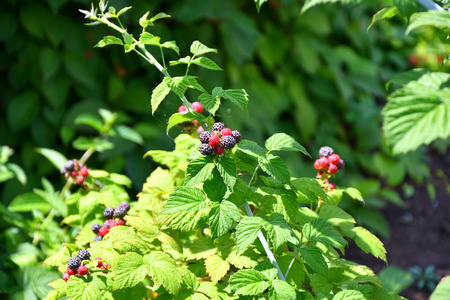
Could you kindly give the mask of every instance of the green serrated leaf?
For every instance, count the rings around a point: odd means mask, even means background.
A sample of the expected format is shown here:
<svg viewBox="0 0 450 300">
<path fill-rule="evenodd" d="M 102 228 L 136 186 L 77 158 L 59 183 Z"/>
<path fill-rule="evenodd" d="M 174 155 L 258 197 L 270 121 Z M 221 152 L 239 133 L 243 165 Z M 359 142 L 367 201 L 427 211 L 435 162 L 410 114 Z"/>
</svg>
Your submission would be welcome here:
<svg viewBox="0 0 450 300">
<path fill-rule="evenodd" d="M 195 41 L 191 44 L 190 51 L 191 53 L 197 56 L 204 55 L 202 54 L 210 53 L 212 52 L 217 53 L 217 50 L 206 46 L 200 42 L 199 41 Z"/>
<path fill-rule="evenodd" d="M 269 154 L 264 157 L 262 156 L 258 157 L 258 162 L 262 170 L 274 178 L 282 183 L 290 183 L 290 174 L 288 169 L 286 165 L 282 159 L 278 156 L 273 155 Z"/>
<path fill-rule="evenodd" d="M 366 299 L 362 293 L 358 291 L 354 290 L 345 290 L 347 291 L 342 291 L 336 294 L 333 298 L 333 300 L 366 300 Z"/>
<path fill-rule="evenodd" d="M 145 142 L 144 141 L 141 135 L 136 131 L 128 126 L 119 125 L 114 127 L 114 129 L 119 137 L 133 142 L 137 144 L 141 145 Z"/>
<path fill-rule="evenodd" d="M 221 158 L 223 159 L 218 160 L 216 164 L 216 167 L 219 172 L 221 177 L 222 177 L 223 181 L 232 192 L 236 181 L 237 175 L 235 162 L 234 159 L 225 156 Z"/>
<path fill-rule="evenodd" d="M 69 299 L 78 300 L 100 300 L 102 297 L 102 291 L 106 289 L 106 276 L 93 276 L 89 278 L 71 276 L 67 283 L 67 295 Z"/>
<path fill-rule="evenodd" d="M 152 23 L 157 20 L 165 18 L 169 18 L 172 16 L 165 13 L 161 13 L 163 12 L 159 13 L 154 16 L 150 19 L 150 23 L 151 21 Z"/>
<path fill-rule="evenodd" d="M 323 206 L 322 206 L 319 212 L 319 217 L 323 219 L 328 221 L 331 225 L 338 227 L 353 227 L 356 222 L 353 217 L 339 207 L 332 205 L 325 205 Z"/>
<path fill-rule="evenodd" d="M 194 120 L 198 120 L 198 121 L 203 123 L 205 122 L 205 118 L 203 115 L 196 112 L 189 112 L 187 113 L 176 113 L 172 115 L 169 119 L 168 124 L 166 131 L 168 132 L 175 126 L 182 123 L 186 122 L 190 122 Z"/>
<path fill-rule="evenodd" d="M 447 276 L 443 278 L 431 295 L 430 298 L 430 300 L 445 300 L 450 294 L 450 276 Z"/>
<path fill-rule="evenodd" d="M 170 49 L 174 51 L 179 55 L 179 47 L 177 46 L 175 41 L 166 41 L 168 42 L 164 42 L 161 46 L 161 47 Z"/>
<path fill-rule="evenodd" d="M 255 241 L 258 235 L 261 230 L 264 220 L 258 217 L 244 217 L 240 222 L 236 228 L 237 250 L 236 250 L 238 254 L 245 250 L 249 246 Z"/>
<path fill-rule="evenodd" d="M 241 270 L 232 275 L 229 280 L 231 289 L 235 295 L 257 295 L 262 293 L 269 287 L 269 283 L 266 281 L 264 276 L 259 272 L 255 270 L 248 269 L 246 270 Z"/>
<path fill-rule="evenodd" d="M 291 185 L 297 190 L 298 197 L 298 201 L 305 204 L 313 204 L 317 203 L 319 199 L 327 199 L 327 195 L 324 191 L 321 185 L 315 179 L 311 178 L 298 178 L 291 181 Z"/>
<path fill-rule="evenodd" d="M 215 166 L 212 160 L 207 157 L 201 156 L 189 162 L 186 173 L 185 181 L 184 186 L 194 186 L 200 183 L 202 183 L 209 179 Z"/>
<path fill-rule="evenodd" d="M 35 151 L 40 154 L 47 158 L 59 171 L 63 166 L 68 159 L 62 154 L 52 149 L 42 148 L 36 148 Z"/>
<path fill-rule="evenodd" d="M 216 112 L 220 106 L 221 101 L 221 97 L 220 94 L 223 88 L 217 87 L 215 88 L 214 88 L 211 95 L 207 93 L 201 94 L 198 99 L 203 105 L 205 109 L 209 111 L 214 116 Z"/>
<path fill-rule="evenodd" d="M 230 101 L 241 109 L 248 115 L 248 111 L 247 107 L 248 101 L 249 101 L 247 92 L 243 89 L 229 89 L 227 90 L 223 90 L 221 94 L 222 97 Z"/>
<path fill-rule="evenodd" d="M 253 0 L 255 1 L 258 13 L 260 12 L 260 9 L 263 3 L 267 2 L 269 0 Z"/>
<path fill-rule="evenodd" d="M 265 143 L 265 147 L 270 151 L 298 151 L 310 157 L 311 157 L 304 147 L 302 146 L 297 142 L 290 136 L 286 134 L 282 133 L 278 133 L 273 135 L 268 139 L 267 139 Z"/>
<path fill-rule="evenodd" d="M 116 226 L 112 228 L 108 234 L 113 247 L 118 251 L 123 252 L 132 252 L 143 253 L 147 252 L 149 248 L 149 244 L 140 237 L 136 233 L 132 228 L 123 226 Z"/>
<path fill-rule="evenodd" d="M 272 284 L 273 285 L 269 286 L 269 296 L 271 300 L 289 300 L 296 299 L 296 292 L 293 286 L 292 286 L 286 282 L 278 279 L 272 280 Z"/>
<path fill-rule="evenodd" d="M 167 83 L 163 81 L 152 91 L 151 101 L 152 113 L 153 115 L 154 113 L 160 104 L 170 92 L 170 88 L 167 84 Z"/>
<path fill-rule="evenodd" d="M 384 122 L 383 127 L 383 131 L 390 146 L 395 154 L 405 153 L 416 149 L 423 144 L 428 144 L 439 138 L 447 139 L 450 135 L 450 100 L 449 82 L 450 74 L 435 72 L 426 74 L 416 81 L 412 81 L 402 88 L 391 94 L 388 98 L 388 102 L 383 110 Z"/>
<path fill-rule="evenodd" d="M 47 212 L 51 207 L 47 201 L 38 195 L 33 193 L 23 193 L 25 194 L 20 194 L 14 198 L 8 207 L 8 210 L 14 212 L 29 212 L 35 209 Z"/>
<path fill-rule="evenodd" d="M 211 201 L 219 202 L 223 200 L 224 199 L 227 192 L 227 186 L 225 185 L 223 180 L 220 174 L 217 169 L 213 169 L 212 177 L 206 181 L 205 182 L 203 186 L 203 189 Z"/>
<path fill-rule="evenodd" d="M 279 213 L 272 213 L 267 220 L 262 223 L 263 228 L 266 230 L 269 235 L 269 237 L 273 244 L 275 249 L 277 249 L 289 240 L 291 236 L 292 230 L 285 220 L 283 215 Z"/>
<path fill-rule="evenodd" d="M 323 275 L 326 276 L 328 272 L 328 266 L 319 248 L 318 248 L 314 246 L 310 245 L 302 248 L 298 248 L 301 255 L 302 260 L 310 266 L 314 271 Z"/>
<path fill-rule="evenodd" d="M 110 45 L 123 45 L 123 41 L 121 39 L 114 36 L 106 36 L 101 39 L 94 47 L 102 47 L 100 48 Z"/>
<path fill-rule="evenodd" d="M 131 187 L 132 183 L 132 181 L 126 176 L 121 174 L 115 173 L 110 173 L 109 179 L 116 184 L 121 185 L 123 185 L 129 188 Z"/>
<path fill-rule="evenodd" d="M 246 140 L 242 140 L 238 145 L 238 150 L 243 152 L 248 155 L 252 156 L 256 158 L 263 157 L 266 155 L 267 151 L 266 149 L 261 147 L 256 143 L 252 141 Z"/>
<path fill-rule="evenodd" d="M 222 202 L 215 202 L 211 208 L 209 215 L 209 223 L 211 230 L 212 235 L 215 237 L 220 237 L 226 233 L 232 228 L 234 224 L 238 222 L 240 218 L 240 213 L 238 207 L 233 203 L 224 199 Z"/>
<path fill-rule="evenodd" d="M 196 188 L 187 187 L 177 187 L 172 194 L 170 194 L 169 198 L 161 213 L 164 214 L 168 213 L 172 213 L 180 211 L 184 211 L 188 212 L 193 210 L 197 210 L 206 206 L 206 196 L 204 192 Z"/>
<path fill-rule="evenodd" d="M 316 5 L 328 3 L 335 3 L 340 1 L 342 0 L 306 0 L 304 5 L 303 6 L 301 10 L 301 13 L 303 13 L 305 12 L 312 7 Z"/>
<path fill-rule="evenodd" d="M 143 45 L 151 45 L 160 47 L 161 46 L 160 41 L 161 38 L 153 35 L 148 32 L 143 32 L 140 36 L 139 42 Z"/>
<path fill-rule="evenodd" d="M 397 15 L 399 12 L 396 6 L 392 6 L 390 7 L 386 7 L 377 12 L 372 18 L 372 21 L 367 30 L 368 32 L 372 26 L 377 22 L 384 19 L 389 19 Z"/>
<path fill-rule="evenodd" d="M 340 248 L 344 247 L 347 243 L 345 239 L 333 228 L 331 224 L 326 221 L 322 219 L 315 219 L 310 222 L 304 225 L 302 232 L 304 236 L 307 240 L 312 241 L 319 242 L 336 248 Z"/>
<path fill-rule="evenodd" d="M 117 263 L 113 268 L 114 275 L 114 279 L 113 290 L 118 290 L 126 288 L 130 288 L 135 286 L 144 281 L 147 275 L 146 266 L 144 260 L 142 256 L 134 252 L 130 252 L 120 257 Z"/>
<path fill-rule="evenodd" d="M 414 279 L 411 273 L 398 267 L 390 266 L 381 270 L 378 275 L 380 280 L 383 284 L 383 285 L 388 291 L 392 293 L 397 294 L 401 292 L 410 286 L 414 281 Z"/>
<path fill-rule="evenodd" d="M 181 275 L 172 257 L 171 257 L 166 253 L 154 251 L 144 257 L 146 263 L 145 265 L 147 272 L 156 284 L 162 285 L 172 294 L 177 294 L 181 287 Z"/>
<path fill-rule="evenodd" d="M 353 238 L 357 245 L 366 253 L 370 253 L 376 257 L 381 259 L 387 263 L 386 255 L 386 251 L 382 242 L 374 235 L 366 229 L 362 227 L 356 227 L 349 230 L 350 237 Z M 346 234 L 348 234 L 347 232 L 346 230 Z"/>
<path fill-rule="evenodd" d="M 89 114 L 81 114 L 77 116 L 74 122 L 75 124 L 80 125 L 86 125 L 91 127 L 98 131 L 100 134 L 102 131 L 103 125 L 101 120 L 99 117 Z"/>
<path fill-rule="evenodd" d="M 212 70 L 216 70 L 220 71 L 222 70 L 215 62 L 210 59 L 206 57 L 200 57 L 191 61 L 191 63 L 202 67 L 208 69 Z"/>
<path fill-rule="evenodd" d="M 210 277 L 211 277 L 211 282 L 216 283 L 226 275 L 230 267 L 230 265 L 225 259 L 220 256 L 216 254 L 210 256 L 205 259 L 205 264 L 206 270 Z"/>
</svg>

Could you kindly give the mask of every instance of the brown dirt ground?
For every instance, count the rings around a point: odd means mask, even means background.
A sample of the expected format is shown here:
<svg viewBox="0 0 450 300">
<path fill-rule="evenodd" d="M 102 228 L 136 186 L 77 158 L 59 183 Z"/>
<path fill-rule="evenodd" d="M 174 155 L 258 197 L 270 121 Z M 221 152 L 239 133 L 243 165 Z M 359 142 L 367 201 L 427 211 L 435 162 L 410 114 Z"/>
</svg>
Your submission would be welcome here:
<svg viewBox="0 0 450 300">
<path fill-rule="evenodd" d="M 438 169 L 442 170 L 448 179 L 450 175 L 450 149 L 445 156 L 430 152 L 430 165 L 433 176 L 433 182 L 436 188 L 436 201 L 432 202 L 429 197 L 425 187 L 420 186 L 416 187 L 414 195 L 405 200 L 407 207 L 403 209 L 392 204 L 382 210 L 390 225 L 392 236 L 390 240 L 383 240 L 387 253 L 387 258 L 390 266 L 398 266 L 405 269 L 417 265 L 423 268 L 429 265 L 435 265 L 437 275 L 441 276 L 450 275 L 450 196 L 446 189 L 449 182 L 435 176 Z M 364 253 L 354 245 L 350 245 L 345 257 L 355 262 L 369 266 L 376 272 L 385 267 L 384 262 Z M 425 289 L 419 291 L 414 284 L 399 295 L 412 300 L 428 300 L 431 293 Z M 405 218 L 411 221 L 405 222 Z"/>
</svg>

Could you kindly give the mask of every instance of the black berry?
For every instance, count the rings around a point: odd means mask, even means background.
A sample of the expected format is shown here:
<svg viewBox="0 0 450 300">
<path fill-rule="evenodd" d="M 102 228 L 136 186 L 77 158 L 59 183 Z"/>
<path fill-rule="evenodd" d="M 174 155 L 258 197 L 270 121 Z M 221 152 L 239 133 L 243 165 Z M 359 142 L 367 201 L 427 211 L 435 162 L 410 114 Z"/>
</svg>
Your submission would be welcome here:
<svg viewBox="0 0 450 300">
<path fill-rule="evenodd" d="M 79 257 L 75 256 L 69 259 L 68 266 L 71 270 L 77 270 L 80 265 L 81 265 L 82 261 Z"/>
<path fill-rule="evenodd" d="M 114 209 L 114 213 L 113 214 L 114 218 L 122 218 L 126 215 L 127 211 L 125 207 L 118 205 L 120 206 L 118 206 Z"/>
<path fill-rule="evenodd" d="M 124 201 L 122 202 L 121 202 L 119 206 L 124 207 L 126 210 L 128 212 L 130 208 L 130 204 L 128 202 Z"/>
<path fill-rule="evenodd" d="M 334 152 L 334 151 L 331 147 L 327 146 L 323 146 L 325 147 L 321 147 L 319 151 L 319 156 L 323 157 L 327 157 L 333 154 Z"/>
<path fill-rule="evenodd" d="M 60 171 L 60 173 L 64 175 L 66 172 L 67 174 L 67 169 L 66 171 L 65 167 L 62 167 Z"/>
<path fill-rule="evenodd" d="M 92 224 L 91 228 L 94 233 L 97 234 L 98 234 L 98 230 L 102 227 L 102 225 L 98 223 L 93 223 L 95 224 Z"/>
<path fill-rule="evenodd" d="M 213 152 L 213 148 L 208 144 L 203 144 L 199 146 L 199 152 L 203 155 L 211 155 Z"/>
<path fill-rule="evenodd" d="M 226 136 L 222 139 L 221 143 L 224 149 L 232 149 L 236 144 L 236 140 L 231 136 Z"/>
<path fill-rule="evenodd" d="M 108 207 L 104 210 L 103 214 L 106 219 L 109 219 L 113 218 L 114 210 L 114 208 L 112 207 Z"/>
<path fill-rule="evenodd" d="M 340 159 L 340 160 L 337 165 L 337 166 L 339 170 L 343 170 L 345 166 L 344 160 Z"/>
<path fill-rule="evenodd" d="M 242 139 L 242 137 L 239 131 L 235 130 L 233 132 L 232 130 L 232 135 L 236 142 L 237 143 L 239 143 Z"/>
<path fill-rule="evenodd" d="M 209 131 L 205 131 L 200 134 L 199 138 L 202 143 L 203 144 L 207 144 L 209 143 L 209 139 L 212 135 L 213 134 Z"/>
<path fill-rule="evenodd" d="M 94 236 L 93 242 L 97 242 L 102 240 L 104 238 L 102 236 L 98 235 L 95 237 Z"/>
<path fill-rule="evenodd" d="M 69 160 L 65 163 L 64 167 L 68 172 L 69 170 L 69 172 L 74 170 L 75 164 L 73 160 Z"/>
<path fill-rule="evenodd" d="M 110 227 L 109 226 L 109 222 L 108 221 L 110 220 L 106 220 L 103 225 L 103 227 L 105 227 L 109 229 Z"/>
<path fill-rule="evenodd" d="M 78 252 L 77 257 L 81 259 L 82 261 L 85 260 L 90 260 L 90 254 L 87 249 L 83 249 Z"/>
<path fill-rule="evenodd" d="M 222 129 L 225 128 L 224 123 L 220 122 L 215 123 L 212 127 L 212 131 L 216 131 L 221 132 Z"/>
</svg>

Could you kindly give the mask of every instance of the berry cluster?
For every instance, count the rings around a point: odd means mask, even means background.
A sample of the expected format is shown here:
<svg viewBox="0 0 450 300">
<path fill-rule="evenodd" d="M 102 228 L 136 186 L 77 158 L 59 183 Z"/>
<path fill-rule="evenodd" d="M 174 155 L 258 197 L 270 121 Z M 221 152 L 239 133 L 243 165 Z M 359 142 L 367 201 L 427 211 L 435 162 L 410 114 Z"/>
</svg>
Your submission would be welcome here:
<svg viewBox="0 0 450 300">
<path fill-rule="evenodd" d="M 117 226 L 122 226 L 126 225 L 126 220 L 123 219 L 125 215 L 126 215 L 130 208 L 129 203 L 124 201 L 114 208 L 115 207 L 109 207 L 105 208 L 103 214 L 106 220 L 103 225 L 98 223 L 94 223 L 91 227 L 92 231 L 98 235 L 94 238 L 93 242 L 101 241 L 105 235 L 109 232 L 110 228 Z"/>
<path fill-rule="evenodd" d="M 314 168 L 318 171 L 317 178 L 325 179 L 328 184 L 328 178 L 332 175 L 336 174 L 340 170 L 344 169 L 345 165 L 344 161 L 343 161 L 338 154 L 335 154 L 333 149 L 329 146 L 325 146 L 320 148 L 319 153 L 320 158 L 314 162 Z M 329 183 L 328 186 L 330 189 L 334 189 L 337 186 L 333 183 Z"/>
<path fill-rule="evenodd" d="M 204 131 L 200 134 L 199 138 L 202 143 L 199 147 L 199 152 L 203 155 L 212 155 L 210 154 L 222 155 L 225 149 L 232 149 L 235 145 L 241 141 L 242 137 L 240 133 L 236 130 L 232 131 L 231 129 L 225 127 L 222 122 L 216 122 L 212 127 L 212 131 Z"/>
<path fill-rule="evenodd" d="M 62 278 L 67 282 L 72 275 L 81 276 L 88 275 L 89 271 L 88 267 L 82 261 L 90 261 L 91 256 L 87 249 L 83 249 L 78 252 L 77 256 L 70 257 L 68 264 L 67 271 L 62 274 Z M 104 263 L 100 257 L 94 259 L 97 263 L 96 267 L 100 268 L 102 271 L 106 272 L 110 268 L 110 264 Z"/>
<path fill-rule="evenodd" d="M 198 113 L 202 113 L 203 111 L 203 105 L 199 102 L 193 102 L 191 105 L 194 111 Z M 178 112 L 183 114 L 188 113 L 188 110 L 186 106 L 185 105 L 181 105 L 178 109 Z M 197 127 L 198 127 L 198 129 L 202 128 L 197 120 L 193 120 L 191 123 L 192 126 Z"/>
<path fill-rule="evenodd" d="M 76 178 L 76 183 L 79 185 L 84 185 L 84 179 L 89 175 L 89 171 L 87 167 L 83 165 L 85 164 L 80 163 L 75 159 L 71 160 L 68 160 L 63 167 L 60 172 L 67 178 L 72 177 L 72 178 Z"/>
</svg>

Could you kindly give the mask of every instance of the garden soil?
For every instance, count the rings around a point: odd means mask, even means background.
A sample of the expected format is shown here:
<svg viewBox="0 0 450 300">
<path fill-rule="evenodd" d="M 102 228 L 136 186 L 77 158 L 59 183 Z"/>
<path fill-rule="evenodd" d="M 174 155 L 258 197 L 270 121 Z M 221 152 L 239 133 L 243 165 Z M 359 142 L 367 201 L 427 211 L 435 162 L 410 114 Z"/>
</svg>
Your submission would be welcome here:
<svg viewBox="0 0 450 300">
<path fill-rule="evenodd" d="M 424 268 L 430 265 L 434 265 L 436 269 L 436 274 L 440 276 L 450 275 L 450 194 L 446 191 L 450 183 L 450 149 L 446 155 L 430 154 L 430 166 L 436 191 L 436 201 L 431 201 L 425 186 L 416 186 L 414 195 L 404 200 L 407 205 L 405 209 L 394 205 L 387 206 L 382 212 L 389 222 L 391 230 L 391 238 L 383 241 L 386 249 L 389 266 L 396 266 L 406 269 L 416 265 Z M 384 262 L 364 253 L 353 242 L 347 250 L 345 258 L 370 267 L 377 273 L 386 266 Z M 425 300 L 429 299 L 431 292 L 425 289 L 418 290 L 415 283 L 405 291 L 399 294 L 411 300 Z M 439 169 L 446 175 L 446 179 L 436 176 Z"/>
</svg>

